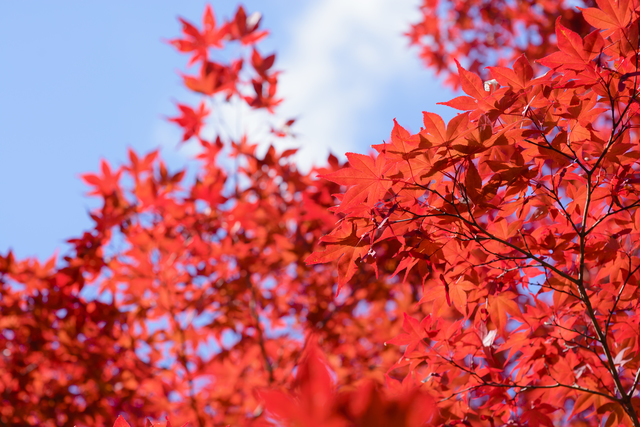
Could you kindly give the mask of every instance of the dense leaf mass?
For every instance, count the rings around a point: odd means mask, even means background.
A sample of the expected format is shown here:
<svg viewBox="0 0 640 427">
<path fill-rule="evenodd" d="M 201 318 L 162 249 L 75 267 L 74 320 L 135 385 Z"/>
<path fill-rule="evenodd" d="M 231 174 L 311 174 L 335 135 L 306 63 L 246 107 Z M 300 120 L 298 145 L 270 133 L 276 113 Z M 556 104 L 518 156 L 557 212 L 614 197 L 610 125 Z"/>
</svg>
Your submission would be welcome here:
<svg viewBox="0 0 640 427">
<path fill-rule="evenodd" d="M 257 44 L 268 32 L 259 29 L 260 16 L 239 8 L 230 20 L 219 22 L 210 6 L 205 9 L 202 28 L 182 19 L 183 37 L 169 41 L 200 71 L 183 76 L 185 86 L 203 97 L 197 106 L 178 104 L 178 116 L 168 119 L 183 129 L 180 141 L 200 144 L 196 171 L 170 171 L 157 151 L 142 155 L 130 150 L 128 162 L 115 167 L 103 160 L 99 171 L 82 177 L 102 206 L 90 213 L 94 227 L 69 242 L 73 250 L 62 258 L 16 260 L 11 252 L 0 256 L 0 425 L 154 425 L 147 417 L 199 426 L 397 426 L 446 425 L 488 426 L 619 425 L 640 427 L 640 164 L 638 100 L 640 4 L 635 0 L 600 0 L 580 10 L 563 1 L 424 3 L 425 22 L 412 28 L 413 41 L 430 46 L 422 54 L 429 64 L 450 71 L 465 94 L 443 103 L 462 112 L 447 123 L 435 113 L 423 112 L 424 127 L 414 134 L 395 121 L 389 138 L 368 155 L 347 152 L 348 165 L 331 155 L 325 166 L 301 173 L 292 158 L 296 150 L 277 151 L 272 145 L 262 154 L 250 132 L 207 131 L 225 103 L 274 113 L 278 103 L 276 57 L 259 52 Z M 268 122 L 270 142 L 290 135 L 293 118 L 278 126 Z M 241 54 L 224 63 L 211 53 L 234 46 Z M 495 59 L 486 71 L 479 66 Z"/>
<path fill-rule="evenodd" d="M 592 27 L 600 28 L 589 20 L 585 20 L 576 6 L 591 7 L 597 3 L 593 0 L 576 1 L 568 0 L 445 0 L 422 0 L 420 7 L 421 19 L 412 25 L 406 34 L 411 44 L 419 49 L 419 56 L 427 67 L 445 75 L 447 83 L 455 87 L 460 87 L 454 61 L 458 60 L 466 63 L 469 70 L 488 78 L 485 67 L 491 65 L 508 66 L 523 52 L 531 60 L 536 60 L 548 55 L 556 50 L 555 37 L 555 21 L 559 18 L 573 31 L 583 35 L 588 33 Z M 602 2 L 610 5 L 609 0 Z"/>
<path fill-rule="evenodd" d="M 325 166 L 302 174 L 291 159 L 296 150 L 277 151 L 272 147 L 259 156 L 249 135 L 202 137 L 207 121 L 216 111 L 207 97 L 196 107 L 178 103 L 179 116 L 168 119 L 183 128 L 181 142 L 195 141 L 201 146 L 195 178 L 189 181 L 186 171 L 170 171 L 156 151 L 141 155 L 130 149 L 128 162 L 115 168 L 104 160 L 99 171 L 81 177 L 103 206 L 91 213 L 94 228 L 69 241 L 73 249 L 67 256 L 42 263 L 34 259 L 16 260 L 10 252 L 0 258 L 1 307 L 0 330 L 0 423 L 14 425 L 110 425 L 119 413 L 126 413 L 135 424 L 168 413 L 176 420 L 202 426 L 260 421 L 265 410 L 256 390 L 287 385 L 311 333 L 320 341 L 340 386 L 366 380 L 384 384 L 386 369 L 400 356 L 397 349 L 382 344 L 400 329 L 393 323 L 405 310 L 415 314 L 417 286 L 398 286 L 376 278 L 372 272 L 358 272 L 359 284 L 346 287 L 336 299 L 337 273 L 332 265 L 309 267 L 304 263 L 321 237 L 336 223 L 329 209 L 340 186 L 314 176 L 339 171 L 341 163 L 332 155 Z M 170 41 L 178 50 L 192 55 L 190 61 L 203 70 L 200 78 L 185 77 L 185 86 L 223 102 L 240 100 L 254 109 L 271 110 L 279 101 L 274 98 L 278 72 L 272 70 L 276 55 L 261 55 L 256 44 L 266 33 L 258 29 L 258 21 L 239 8 L 232 20 L 217 26 L 212 9 L 206 8 L 202 30 L 182 19 L 184 38 Z M 234 58 L 227 64 L 211 62 L 210 49 L 220 49 L 239 41 L 246 58 Z M 286 120 L 284 127 L 272 126 L 272 139 L 286 137 L 294 120 Z"/>
<path fill-rule="evenodd" d="M 366 162 L 376 168 L 355 164 L 325 177 L 347 187 L 336 210 L 340 223 L 325 241 L 326 250 L 310 257 L 324 260 L 343 235 L 356 244 L 351 262 L 340 269 L 341 282 L 351 282 L 361 260 L 356 253 L 377 254 L 377 245 L 386 244 L 398 265 L 396 272 L 418 272 L 424 288 L 420 303 L 428 315 L 404 320 L 403 333 L 389 343 L 405 346 L 403 357 L 390 371 L 401 371 L 435 396 L 443 419 L 459 418 L 480 426 L 483 417 L 494 417 L 494 422 L 527 425 L 587 424 L 638 425 L 640 370 L 640 255 L 640 194 L 638 132 L 638 18 L 636 2 L 599 0 L 598 7 L 583 10 L 585 20 L 597 29 L 583 36 L 564 26 L 561 17 L 555 23 L 556 49 L 537 62 L 550 70 L 537 77 L 526 55 L 519 56 L 511 67 L 488 67 L 488 82 L 457 64 L 459 83 L 465 95 L 443 104 L 465 111 L 446 124 L 437 116 L 424 112 L 424 128 L 415 135 L 396 124 L 388 142 L 374 147 L 377 154 Z"/>
</svg>

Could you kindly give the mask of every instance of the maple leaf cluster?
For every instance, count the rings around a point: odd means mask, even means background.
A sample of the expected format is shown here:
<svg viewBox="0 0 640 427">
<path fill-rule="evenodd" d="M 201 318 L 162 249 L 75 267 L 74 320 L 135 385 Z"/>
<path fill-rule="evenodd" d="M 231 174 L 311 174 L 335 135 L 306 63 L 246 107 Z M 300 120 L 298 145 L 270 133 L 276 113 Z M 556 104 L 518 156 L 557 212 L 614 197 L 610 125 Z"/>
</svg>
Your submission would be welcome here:
<svg viewBox="0 0 640 427">
<path fill-rule="evenodd" d="M 268 417 L 258 391 L 276 387 L 287 388 L 312 334 L 321 344 L 339 386 L 355 386 L 360 382 L 385 383 L 385 371 L 401 356 L 398 348 L 383 346 L 401 327 L 393 324 L 405 311 L 414 314 L 418 285 L 398 285 L 377 279 L 372 271 L 360 273 L 361 282 L 345 289 L 335 299 L 337 275 L 333 266 L 307 266 L 304 261 L 312 252 L 321 236 L 330 232 L 335 221 L 329 210 L 340 187 L 315 175 L 332 173 L 344 166 L 332 155 L 325 166 L 303 174 L 291 159 L 297 150 L 277 151 L 273 146 L 258 156 L 258 143 L 247 134 L 202 136 L 207 122 L 215 113 L 212 98 L 270 111 L 278 104 L 275 94 L 259 98 L 241 92 L 247 83 L 275 89 L 277 72 L 271 71 L 276 55 L 260 56 L 256 44 L 266 33 L 240 7 L 232 20 L 218 27 L 211 7 L 205 9 L 202 29 L 182 19 L 184 38 L 170 41 L 178 50 L 190 55 L 192 65 L 219 71 L 217 90 L 201 90 L 185 78 L 185 85 L 204 97 L 195 105 L 178 104 L 180 116 L 168 119 L 182 128 L 182 141 L 192 140 L 201 145 L 192 179 L 186 170 L 169 170 L 157 150 L 143 155 L 130 150 L 127 162 L 116 167 L 103 159 L 99 171 L 81 176 L 102 206 L 91 212 L 93 227 L 70 241 L 71 251 L 62 258 L 17 260 L 11 252 L 0 256 L 0 423 L 19 425 L 111 425 L 121 412 L 135 425 L 168 415 L 177 422 L 200 426 L 257 424 Z M 231 43 L 239 44 L 253 68 L 240 67 L 245 57 L 224 65 L 212 65 L 211 56 Z M 273 140 L 290 136 L 291 119 L 271 133 Z"/>
<path fill-rule="evenodd" d="M 402 333 L 387 343 L 403 346 L 404 355 L 391 370 L 413 379 L 438 400 L 439 413 L 445 420 L 460 419 L 471 425 L 501 424 L 534 425 L 639 425 L 640 401 L 640 281 L 640 164 L 638 98 L 640 5 L 635 1 L 598 0 L 597 6 L 579 12 L 594 31 L 581 35 L 564 26 L 561 16 L 554 22 L 557 49 L 536 61 L 548 70 L 538 76 L 526 55 L 518 56 L 512 67 L 488 67 L 488 82 L 456 62 L 460 85 L 465 94 L 443 104 L 463 111 L 446 124 L 435 114 L 424 112 L 424 128 L 413 134 L 396 123 L 387 142 L 374 146 L 375 155 L 348 154 L 349 166 L 323 176 L 345 188 L 334 211 L 340 220 L 334 231 L 320 240 L 326 247 L 307 258 L 310 264 L 336 261 L 341 283 L 350 283 L 363 264 L 375 264 L 382 244 L 384 270 L 404 275 L 403 282 L 413 281 L 416 272 L 423 287 L 420 302 L 428 314 L 417 317 L 405 315 Z M 395 270 L 388 268 L 389 257 L 395 260 Z"/>
<path fill-rule="evenodd" d="M 312 339 L 299 364 L 296 376 L 290 390 L 265 389 L 259 393 L 269 417 L 250 424 L 263 427 L 288 426 L 316 426 L 320 427 L 333 426 L 337 427 L 357 425 L 372 427 L 384 427 L 392 425 L 398 427 L 423 425 L 430 422 L 436 412 L 435 402 L 430 396 L 406 384 L 390 380 L 388 389 L 383 389 L 371 381 L 362 384 L 354 390 L 337 390 L 332 380 L 332 372 L 328 369 L 326 360 Z M 120 415 L 115 422 L 114 427 L 131 427 Z M 166 423 L 154 425 L 172 427 L 168 417 Z M 154 427 L 153 423 L 147 419 L 146 427 Z"/>
<path fill-rule="evenodd" d="M 429 24 L 413 27 L 415 43 L 433 37 L 425 57 L 431 65 L 454 67 L 464 95 L 443 103 L 462 112 L 446 123 L 436 114 L 423 112 L 424 127 L 414 134 L 395 122 L 389 139 L 368 155 L 347 152 L 348 165 L 330 155 L 326 165 L 304 174 L 291 158 L 297 150 L 277 151 L 272 145 L 261 155 L 257 145 L 290 136 L 291 118 L 266 141 L 254 141 L 249 134 L 204 136 L 205 121 L 216 113 L 211 100 L 240 103 L 275 114 L 278 103 L 275 55 L 261 56 L 256 44 L 268 34 L 259 28 L 259 15 L 247 15 L 241 6 L 232 18 L 219 25 L 210 6 L 204 10 L 202 29 L 182 18 L 183 37 L 169 42 L 201 70 L 199 76 L 183 75 L 185 86 L 203 97 L 196 107 L 178 103 L 181 116 L 168 119 L 182 128 L 182 141 L 196 140 L 200 146 L 196 171 L 170 171 L 157 151 L 142 155 L 130 149 L 128 161 L 116 167 L 103 160 L 99 171 L 82 177 L 102 206 L 91 212 L 93 227 L 70 241 L 71 251 L 61 258 L 16 260 L 11 252 L 0 256 L 0 423 L 8 425 L 128 425 L 121 413 L 135 425 L 166 417 L 196 426 L 402 426 L 441 425 L 493 426 L 616 425 L 640 427 L 640 163 L 638 102 L 640 4 L 635 0 L 601 0 L 580 11 L 567 3 L 478 1 L 426 2 L 421 10 L 434 13 Z M 480 60 L 463 67 L 477 53 L 502 58 L 479 77 Z M 231 43 L 239 44 L 242 54 L 229 62 L 213 61 Z M 520 26 L 540 38 L 525 44 L 518 35 Z"/>
<path fill-rule="evenodd" d="M 218 26 L 212 7 L 207 4 L 203 17 L 203 27 L 200 31 L 195 25 L 181 18 L 183 38 L 169 40 L 170 44 L 183 53 L 191 54 L 188 64 L 189 66 L 200 63 L 200 71 L 198 75 L 183 75 L 184 85 L 192 91 L 211 96 L 220 93 L 225 94 L 227 102 L 235 95 L 239 96 L 251 107 L 255 109 L 266 108 L 270 113 L 283 100 L 276 98 L 278 73 L 270 70 L 274 64 L 275 54 L 263 57 L 255 47 L 256 43 L 268 36 L 268 31 L 259 29 L 261 15 L 257 12 L 248 16 L 242 6 L 238 7 L 234 17 Z M 242 46 L 253 46 L 250 62 L 255 75 L 246 81 L 240 78 L 246 61 L 242 58 L 237 58 L 228 63 L 211 60 L 211 51 L 223 49 L 228 42 L 240 42 Z M 203 102 L 197 110 L 187 105 L 177 104 L 182 116 L 169 119 L 184 128 L 183 142 L 199 134 L 203 120 L 210 113 Z M 248 85 L 252 86 L 253 92 L 241 89 Z"/>
<path fill-rule="evenodd" d="M 422 0 L 420 7 L 421 19 L 410 26 L 410 30 L 406 33 L 411 45 L 418 48 L 420 57 L 426 66 L 438 73 L 443 73 L 447 84 L 456 88 L 460 87 L 454 60 L 465 63 L 468 69 L 484 78 L 489 79 L 485 67 L 490 65 L 507 66 L 523 53 L 531 60 L 536 60 L 546 56 L 556 50 L 555 37 L 555 22 L 559 17 L 569 29 L 580 34 L 587 34 L 591 28 L 590 22 L 585 22 L 580 11 L 576 7 L 577 2 L 569 0 L 451 0 L 447 1 L 431 0 Z M 595 0 L 585 0 L 579 3 L 584 7 L 591 7 L 595 5 Z"/>
</svg>

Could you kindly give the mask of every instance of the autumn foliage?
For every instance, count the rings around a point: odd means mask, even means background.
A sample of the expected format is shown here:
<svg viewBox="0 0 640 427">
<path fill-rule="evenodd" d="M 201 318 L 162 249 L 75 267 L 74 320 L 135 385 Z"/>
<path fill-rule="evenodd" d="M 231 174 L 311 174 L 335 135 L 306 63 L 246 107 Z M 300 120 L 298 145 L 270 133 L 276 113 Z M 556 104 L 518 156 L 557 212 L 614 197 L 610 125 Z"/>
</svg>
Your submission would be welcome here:
<svg viewBox="0 0 640 427">
<path fill-rule="evenodd" d="M 436 72 L 444 75 L 446 83 L 455 87 L 460 87 L 455 60 L 466 63 L 469 70 L 488 80 L 491 75 L 485 67 L 489 66 L 510 66 L 521 54 L 525 54 L 530 61 L 538 60 L 556 51 L 555 26 L 556 19 L 561 18 L 564 26 L 584 36 L 595 28 L 592 23 L 585 20 L 575 1 L 567 0 L 521 0 L 517 1 L 499 0 L 423 0 L 420 6 L 421 20 L 412 24 L 407 34 L 411 44 L 418 47 L 420 57 L 425 65 Z M 592 7 L 596 5 L 595 0 L 585 0 L 581 2 L 583 7 Z M 547 69 L 531 64 L 543 73 Z M 602 7 L 607 10 L 608 3 Z"/>
<path fill-rule="evenodd" d="M 187 179 L 186 171 L 169 171 L 157 152 L 141 155 L 130 150 L 128 163 L 114 167 L 103 161 L 99 172 L 82 177 L 103 206 L 91 213 L 94 228 L 69 241 L 73 249 L 63 258 L 15 260 L 11 252 L 0 257 L 0 423 L 10 425 L 107 425 L 142 424 L 167 415 L 179 425 L 390 426 L 448 425 L 487 426 L 620 425 L 640 427 L 640 163 L 638 102 L 640 4 L 630 0 L 600 0 L 580 10 L 565 2 L 466 1 L 424 2 L 425 21 L 408 32 L 427 64 L 446 71 L 465 94 L 443 103 L 462 112 L 446 123 L 436 114 L 424 112 L 424 127 L 414 133 L 395 122 L 389 139 L 367 154 L 347 153 L 348 165 L 331 156 L 325 166 L 302 173 L 291 159 L 296 150 L 279 151 L 270 146 L 263 155 L 249 133 L 205 135 L 205 125 L 226 102 L 240 102 L 253 109 L 275 113 L 278 104 L 275 56 L 261 53 L 256 44 L 268 34 L 259 28 L 259 15 L 247 15 L 241 6 L 233 18 L 219 23 L 208 6 L 200 27 L 182 19 L 183 35 L 169 42 L 197 69 L 183 74 L 185 86 L 204 97 L 197 106 L 177 104 L 178 115 L 169 119 L 182 128 L 182 141 L 195 141 L 201 146 L 194 180 Z M 235 43 L 244 56 L 221 62 L 216 53 Z M 280 126 L 272 125 L 271 141 L 287 136 L 293 119 Z"/>
</svg>

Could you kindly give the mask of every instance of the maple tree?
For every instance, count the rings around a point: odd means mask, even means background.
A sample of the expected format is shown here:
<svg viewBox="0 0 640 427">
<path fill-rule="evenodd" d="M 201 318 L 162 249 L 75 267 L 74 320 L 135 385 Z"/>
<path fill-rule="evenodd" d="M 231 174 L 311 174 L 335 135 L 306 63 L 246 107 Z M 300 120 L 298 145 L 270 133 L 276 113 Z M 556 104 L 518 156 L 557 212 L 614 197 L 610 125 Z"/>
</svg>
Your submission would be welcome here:
<svg viewBox="0 0 640 427">
<path fill-rule="evenodd" d="M 99 171 L 81 177 L 90 188 L 89 194 L 102 200 L 101 207 L 90 214 L 95 226 L 70 242 L 73 250 L 62 258 L 16 260 L 11 252 L 0 257 L 1 298 L 0 341 L 1 390 L 0 423 L 42 425 L 111 425 L 121 412 L 134 424 L 168 414 L 179 423 L 190 421 L 194 426 L 238 424 L 265 419 L 264 406 L 255 391 L 288 384 L 312 332 L 321 342 L 341 386 L 369 379 L 378 383 L 385 382 L 383 366 L 391 366 L 399 351 L 382 343 L 401 327 L 392 325 L 399 312 L 411 312 L 418 286 L 393 286 L 369 272 L 361 272 L 362 282 L 335 298 L 336 276 L 333 266 L 309 267 L 304 262 L 322 235 L 329 232 L 335 221 L 329 209 L 340 186 L 314 177 L 318 173 L 330 173 L 342 167 L 333 155 L 325 166 L 303 174 L 290 159 L 296 150 L 277 151 L 272 147 L 260 156 L 250 134 L 230 135 L 221 129 L 211 138 L 203 137 L 204 124 L 226 103 L 244 102 L 249 108 L 272 112 L 281 101 L 276 95 L 278 72 L 273 70 L 275 56 L 261 53 L 256 45 L 267 33 L 259 29 L 259 14 L 247 15 L 241 6 L 230 20 L 218 22 L 211 7 L 206 7 L 201 28 L 182 19 L 183 37 L 169 41 L 200 71 L 183 73 L 184 86 L 204 97 L 196 106 L 179 103 L 177 115 L 168 119 L 183 129 L 182 141 L 195 140 L 201 147 L 195 180 L 187 183 L 186 170 L 169 171 L 156 150 L 143 156 L 130 149 L 128 163 L 115 167 L 103 160 Z M 291 118 L 281 126 L 271 124 L 273 140 L 290 134 Z M 241 45 L 242 57 L 220 60 L 230 55 L 216 53 L 232 44 Z"/>
<path fill-rule="evenodd" d="M 446 124 L 437 114 L 424 112 L 424 128 L 413 134 L 395 122 L 390 138 L 370 155 L 347 153 L 348 165 L 330 155 L 327 164 L 304 174 L 291 159 L 296 150 L 277 151 L 272 145 L 263 155 L 249 132 L 204 134 L 205 126 L 225 103 L 240 102 L 249 108 L 275 113 L 279 103 L 274 56 L 261 53 L 257 45 L 268 33 L 259 29 L 260 17 L 239 7 L 231 19 L 219 22 L 210 6 L 205 9 L 201 28 L 181 18 L 183 36 L 170 41 L 199 71 L 182 74 L 184 85 L 204 98 L 197 106 L 177 104 L 178 115 L 169 119 L 182 129 L 182 142 L 195 141 L 201 146 L 194 180 L 189 181 L 185 170 L 170 172 L 157 151 L 142 155 L 130 150 L 128 163 L 115 167 L 103 160 L 99 172 L 82 177 L 103 205 L 91 213 L 93 228 L 69 242 L 73 249 L 63 258 L 16 260 L 11 252 L 0 256 L 0 424 L 128 426 L 121 413 L 135 426 L 167 416 L 181 425 L 402 426 L 435 425 L 640 425 L 640 311 L 638 240 L 640 236 L 637 95 L 640 7 L 635 0 L 599 0 L 583 10 L 572 9 L 569 2 L 477 2 L 424 3 L 425 21 L 408 32 L 428 64 L 448 72 L 466 94 L 443 104 L 463 111 Z M 291 118 L 281 126 L 270 124 L 272 141 L 290 135 Z M 234 43 L 243 53 L 233 57 L 218 54 Z M 486 57 L 495 58 L 497 65 L 481 70 Z M 528 41 L 519 38 L 520 25 L 528 31 Z"/>
<path fill-rule="evenodd" d="M 441 417 L 462 419 L 466 424 L 513 423 L 520 425 L 604 425 L 639 425 L 640 260 L 639 253 L 640 222 L 637 76 L 639 47 L 637 1 L 598 0 L 597 6 L 579 12 L 594 30 L 583 36 L 564 26 L 560 16 L 554 23 L 558 48 L 537 61 L 549 70 L 537 77 L 528 58 L 522 53 L 510 68 L 500 66 L 488 67 L 488 81 L 457 64 L 460 85 L 465 94 L 443 104 L 464 111 L 447 124 L 437 115 L 424 112 L 424 128 L 414 135 L 396 123 L 388 142 L 374 146 L 375 156 L 349 155 L 349 167 L 323 177 L 347 188 L 334 211 L 341 222 L 331 234 L 322 238 L 327 249 L 311 255 L 309 263 L 322 263 L 337 259 L 342 283 L 352 281 L 361 254 L 378 254 L 378 245 L 387 242 L 384 255 L 397 261 L 396 273 L 404 273 L 403 282 L 416 281 L 415 271 L 424 288 L 420 301 L 426 315 L 404 317 L 403 333 L 387 343 L 405 346 L 403 356 L 390 372 L 412 379 L 436 398 Z M 347 235 L 352 257 L 334 249 L 345 244 Z"/>
</svg>

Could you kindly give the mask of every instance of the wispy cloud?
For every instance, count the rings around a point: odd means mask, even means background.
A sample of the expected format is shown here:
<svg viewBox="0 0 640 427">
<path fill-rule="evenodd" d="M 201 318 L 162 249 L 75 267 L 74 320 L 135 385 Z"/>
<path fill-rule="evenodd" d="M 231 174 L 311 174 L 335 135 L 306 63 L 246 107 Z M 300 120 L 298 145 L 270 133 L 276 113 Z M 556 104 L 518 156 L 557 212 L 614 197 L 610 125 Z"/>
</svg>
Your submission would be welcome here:
<svg viewBox="0 0 640 427">
<path fill-rule="evenodd" d="M 351 150 L 362 149 L 363 141 L 358 140 L 359 131 L 368 124 L 362 120 L 363 112 L 383 103 L 388 93 L 385 89 L 390 82 L 420 73 L 421 69 L 413 53 L 407 49 L 407 39 L 401 34 L 408 29 L 408 23 L 418 19 L 418 2 L 414 0 L 325 0 L 310 2 L 308 7 L 289 29 L 292 42 L 282 50 L 278 67 L 284 70 L 281 80 L 280 93 L 286 99 L 281 112 L 291 116 L 301 115 L 295 129 L 299 134 L 298 142 L 303 148 L 298 159 L 303 167 L 321 163 L 326 157 L 329 150 L 339 155 Z"/>
<path fill-rule="evenodd" d="M 313 165 L 322 165 L 330 151 L 342 158 L 347 151 L 364 152 L 370 144 L 379 142 L 390 133 L 393 117 L 402 112 L 379 112 L 395 95 L 389 88 L 398 82 L 411 82 L 419 85 L 422 92 L 428 84 L 424 79 L 428 75 L 417 60 L 415 53 L 408 49 L 408 39 L 402 34 L 408 30 L 409 23 L 419 20 L 418 0 L 310 0 L 303 11 L 286 17 L 287 11 L 282 11 L 281 22 L 292 24 L 285 30 L 291 43 L 277 48 L 278 58 L 275 68 L 283 71 L 279 79 L 278 93 L 285 101 L 277 110 L 279 118 L 274 118 L 263 112 L 256 112 L 239 102 L 228 105 L 219 104 L 211 106 L 214 113 L 203 133 L 206 138 L 218 134 L 230 136 L 235 139 L 245 131 L 253 142 L 273 141 L 279 149 L 298 147 L 302 148 L 295 158 L 301 168 L 307 170 Z M 290 118 L 298 118 L 293 129 L 298 138 L 274 139 L 269 132 L 271 122 L 276 124 Z M 384 121 L 384 134 L 375 134 L 376 141 L 366 141 L 363 136 L 373 121 Z M 192 157 L 200 148 L 192 141 L 181 148 L 181 155 Z M 176 144 L 165 135 L 161 139 L 162 129 L 156 136 L 163 146 Z M 411 116 L 420 117 L 420 109 Z M 266 150 L 266 143 L 260 150 Z"/>
</svg>

